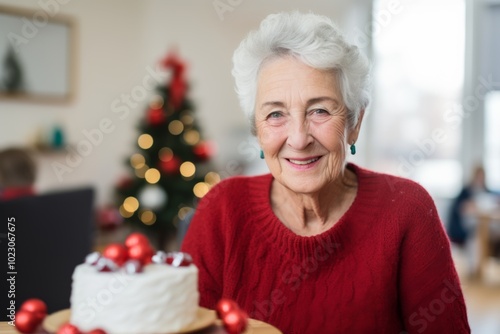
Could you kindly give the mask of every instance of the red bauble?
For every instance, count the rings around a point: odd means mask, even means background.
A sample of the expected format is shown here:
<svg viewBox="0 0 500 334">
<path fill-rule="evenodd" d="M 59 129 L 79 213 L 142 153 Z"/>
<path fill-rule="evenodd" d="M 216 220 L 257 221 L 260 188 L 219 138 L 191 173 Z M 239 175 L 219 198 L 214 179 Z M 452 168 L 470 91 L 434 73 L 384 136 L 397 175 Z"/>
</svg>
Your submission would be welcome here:
<svg viewBox="0 0 500 334">
<path fill-rule="evenodd" d="M 154 251 L 152 247 L 148 245 L 144 244 L 138 244 L 128 248 L 128 255 L 130 259 L 137 260 L 143 265 L 144 265 L 148 264 L 152 262 L 152 256 L 154 255 Z"/>
<path fill-rule="evenodd" d="M 122 245 L 117 243 L 114 243 L 109 245 L 104 249 L 103 256 L 114 261 L 118 266 L 121 266 L 127 261 L 128 257 L 128 252 L 126 247 Z"/>
<path fill-rule="evenodd" d="M 38 315 L 32 312 L 25 310 L 19 310 L 15 316 L 15 326 L 18 331 L 22 333 L 34 333 L 38 326 L 40 325 L 41 321 Z"/>
<path fill-rule="evenodd" d="M 47 314 L 47 308 L 46 304 L 42 300 L 34 298 L 33 299 L 29 299 L 22 303 L 20 310 L 31 312 L 37 317 L 40 323 L 41 323 Z"/>
<path fill-rule="evenodd" d="M 141 233 L 135 232 L 133 233 L 132 233 L 126 238 L 125 242 L 125 246 L 128 248 L 129 248 L 138 244 L 140 244 L 149 245 L 149 241 L 147 237 Z"/>
<path fill-rule="evenodd" d="M 160 161 L 160 163 L 159 167 L 161 171 L 167 174 L 177 174 L 180 172 L 179 169 L 181 164 L 181 160 L 176 156 L 173 156 L 170 160 L 166 161 Z"/>
<path fill-rule="evenodd" d="M 229 334 L 239 334 L 244 332 L 247 326 L 248 321 L 248 317 L 245 311 L 239 310 L 232 310 L 226 313 L 222 319 L 224 326 L 226 330 Z"/>
<path fill-rule="evenodd" d="M 209 159 L 213 154 L 213 147 L 211 143 L 207 142 L 201 142 L 201 143 L 195 146 L 193 150 L 195 155 L 202 161 L 205 161 Z"/>
<path fill-rule="evenodd" d="M 86 333 L 87 334 L 107 334 L 104 330 L 100 329 L 95 329 L 93 330 L 92 330 Z"/>
<path fill-rule="evenodd" d="M 170 87 L 170 97 L 172 104 L 174 108 L 179 108 L 181 105 L 186 93 L 187 89 L 187 85 L 181 75 L 176 75 L 178 76 L 174 76 L 171 82 Z"/>
<path fill-rule="evenodd" d="M 147 115 L 147 120 L 150 125 L 154 126 L 158 126 L 162 124 L 166 121 L 166 115 L 163 109 L 159 108 L 157 109 L 149 109 Z"/>
<path fill-rule="evenodd" d="M 65 324 L 58 329 L 57 334 L 83 334 L 77 327 L 71 324 L 67 323 L 68 324 Z"/>
<path fill-rule="evenodd" d="M 224 298 L 223 297 L 216 305 L 216 312 L 219 319 L 223 319 L 225 315 L 231 311 L 235 310 L 239 310 L 239 307 L 236 302 L 230 299 Z"/>
</svg>

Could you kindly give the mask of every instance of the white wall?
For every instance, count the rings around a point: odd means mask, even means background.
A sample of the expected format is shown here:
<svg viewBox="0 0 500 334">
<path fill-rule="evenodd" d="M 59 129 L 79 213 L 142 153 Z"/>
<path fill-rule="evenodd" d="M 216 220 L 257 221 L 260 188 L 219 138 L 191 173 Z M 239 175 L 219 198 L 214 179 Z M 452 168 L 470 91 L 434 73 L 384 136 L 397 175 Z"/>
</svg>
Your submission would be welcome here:
<svg viewBox="0 0 500 334">
<path fill-rule="evenodd" d="M 15 145 L 27 145 L 39 127 L 49 127 L 57 123 L 63 124 L 68 143 L 75 145 L 85 139 L 81 131 L 97 127 L 101 119 L 108 117 L 115 122 L 115 130 L 104 138 L 101 144 L 93 148 L 91 153 L 69 173 L 62 175 L 61 183 L 50 166 L 53 161 L 65 162 L 66 152 L 36 154 L 40 159 L 40 170 L 37 187 L 41 191 L 57 188 L 71 187 L 83 184 L 94 184 L 98 189 L 99 200 L 104 201 L 108 196 L 109 188 L 115 181 L 122 168 L 119 158 L 129 150 L 130 142 L 125 142 L 133 130 L 135 114 L 122 123 L 111 113 L 110 103 L 123 92 L 128 92 L 136 81 L 143 75 L 144 51 L 142 43 L 143 23 L 143 6 L 140 2 L 112 0 L 98 3 L 94 1 L 72 1 L 60 6 L 61 12 L 73 16 L 77 24 L 77 49 L 76 56 L 77 88 L 75 101 L 67 105 L 30 103 L 7 101 L 0 101 L 0 146 Z M 22 5 L 35 11 L 42 10 L 37 1 L 24 1 Z M 1 0 L 0 4 L 18 6 L 20 2 Z"/>
<path fill-rule="evenodd" d="M 58 122 L 63 125 L 69 143 L 75 148 L 86 139 L 82 132 L 97 128 L 103 119 L 109 118 L 114 130 L 104 136 L 101 143 L 92 147 L 91 152 L 69 173 L 63 174 L 63 181 L 59 182 L 51 166 L 54 161 L 64 163 L 68 152 L 39 154 L 40 164 L 40 175 L 37 186 L 41 191 L 90 183 L 96 187 L 99 203 L 110 202 L 114 184 L 128 170 L 123 161 L 133 152 L 136 135 L 136 123 L 143 116 L 148 99 L 140 100 L 124 119 L 120 119 L 120 114 L 114 113 L 113 103 L 124 94 L 131 94 L 149 74 L 147 68 L 153 68 L 172 46 L 176 46 L 181 54 L 188 61 L 191 90 L 191 97 L 197 106 L 196 113 L 206 138 L 213 140 L 219 149 L 214 161 L 218 171 L 225 171 L 227 161 L 248 159 L 255 164 L 251 171 L 262 170 L 262 164 L 256 154 L 250 158 L 238 152 L 238 146 L 249 138 L 246 121 L 240 110 L 234 91 L 232 78 L 230 74 L 232 53 L 242 38 L 268 14 L 276 11 L 296 9 L 306 11 L 310 10 L 335 18 L 341 27 L 366 26 L 371 6 L 370 0 L 340 1 L 319 0 L 312 3 L 306 0 L 283 1 L 279 0 L 231 1 L 235 5 L 221 15 L 214 7 L 214 1 L 200 1 L 194 0 L 172 1 L 149 0 L 145 1 L 121 0 L 100 0 L 72 1 L 60 6 L 61 13 L 73 16 L 78 24 L 77 55 L 77 84 L 76 99 L 69 105 L 35 104 L 0 101 L 0 147 L 14 144 L 26 145 L 39 126 L 50 126 Z M 27 0 L 20 3 L 15 0 L 0 0 L 0 4 L 41 10 L 37 0 Z"/>
</svg>

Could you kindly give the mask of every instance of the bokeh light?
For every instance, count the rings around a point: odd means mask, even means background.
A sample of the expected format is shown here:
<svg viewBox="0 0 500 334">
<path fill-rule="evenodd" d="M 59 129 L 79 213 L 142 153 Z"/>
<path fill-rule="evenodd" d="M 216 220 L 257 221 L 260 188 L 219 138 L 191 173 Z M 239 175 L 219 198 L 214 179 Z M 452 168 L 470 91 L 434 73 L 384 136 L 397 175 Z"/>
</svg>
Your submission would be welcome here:
<svg viewBox="0 0 500 334">
<path fill-rule="evenodd" d="M 173 121 L 169 123 L 168 128 L 169 132 L 174 135 L 178 135 L 181 134 L 184 129 L 184 125 L 181 121 L 177 120 L 173 120 Z"/>
<path fill-rule="evenodd" d="M 196 170 L 196 168 L 194 164 L 191 162 L 187 161 L 183 163 L 182 164 L 180 167 L 180 172 L 182 176 L 187 178 L 191 177 L 195 174 Z"/>
<path fill-rule="evenodd" d="M 148 183 L 153 184 L 157 183 L 160 179 L 161 174 L 160 173 L 158 169 L 154 168 L 151 168 L 147 170 L 145 174 L 145 178 Z"/>
<path fill-rule="evenodd" d="M 138 139 L 138 144 L 140 148 L 144 149 L 148 149 L 152 146 L 154 141 L 152 136 L 148 134 L 142 134 Z"/>
</svg>

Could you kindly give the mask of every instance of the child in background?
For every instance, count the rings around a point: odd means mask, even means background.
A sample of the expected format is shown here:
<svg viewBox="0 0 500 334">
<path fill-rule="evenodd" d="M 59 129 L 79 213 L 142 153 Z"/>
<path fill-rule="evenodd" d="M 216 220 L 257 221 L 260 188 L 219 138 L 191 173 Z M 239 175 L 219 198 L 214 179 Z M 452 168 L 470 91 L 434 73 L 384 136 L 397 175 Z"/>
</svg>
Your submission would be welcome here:
<svg viewBox="0 0 500 334">
<path fill-rule="evenodd" d="M 36 164 L 30 155 L 26 150 L 19 148 L 8 148 L 0 151 L 0 200 L 8 200 L 24 196 L 34 195 L 34 185 L 36 177 Z"/>
</svg>

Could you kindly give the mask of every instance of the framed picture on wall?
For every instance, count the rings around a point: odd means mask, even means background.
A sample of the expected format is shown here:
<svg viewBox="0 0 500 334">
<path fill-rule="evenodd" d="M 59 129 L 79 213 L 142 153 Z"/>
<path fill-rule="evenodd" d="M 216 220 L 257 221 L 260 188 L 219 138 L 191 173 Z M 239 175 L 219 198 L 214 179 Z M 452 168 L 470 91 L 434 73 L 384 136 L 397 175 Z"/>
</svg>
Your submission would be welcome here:
<svg viewBox="0 0 500 334">
<path fill-rule="evenodd" d="M 58 8 L 49 8 L 45 9 L 41 7 L 37 10 L 30 10 L 0 5 L 0 100 L 14 100 L 44 102 L 69 102 L 74 95 L 75 87 L 75 24 L 72 18 L 56 12 Z"/>
</svg>

